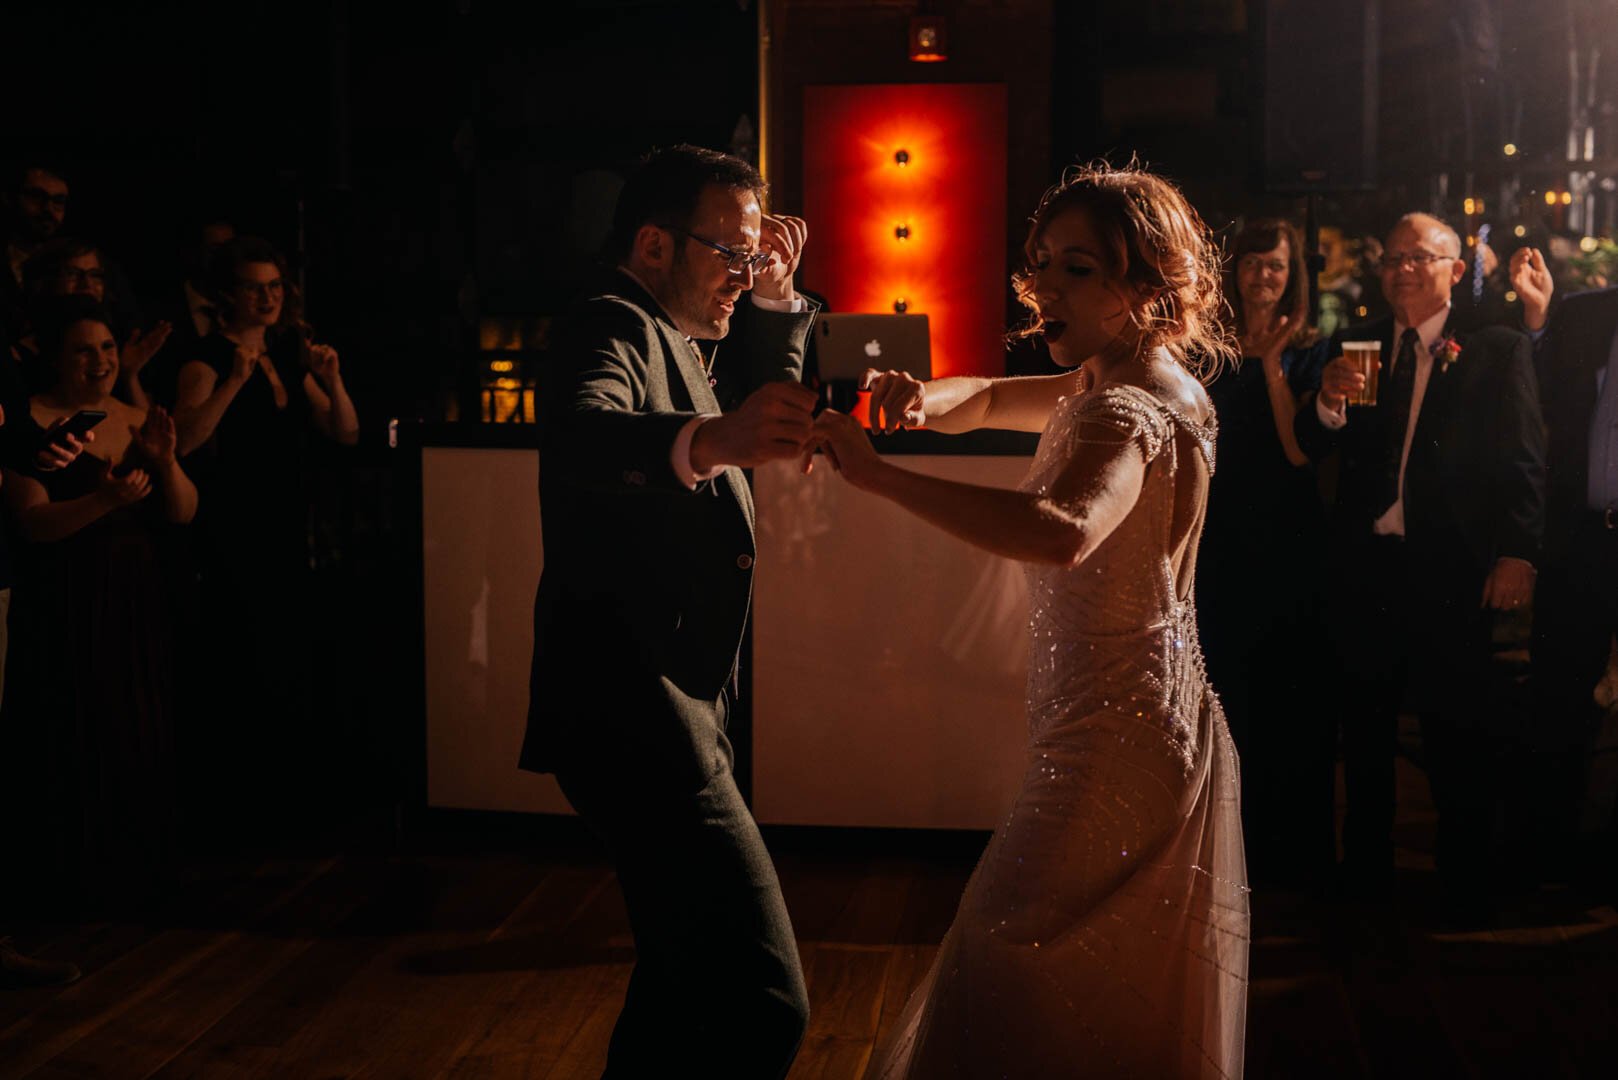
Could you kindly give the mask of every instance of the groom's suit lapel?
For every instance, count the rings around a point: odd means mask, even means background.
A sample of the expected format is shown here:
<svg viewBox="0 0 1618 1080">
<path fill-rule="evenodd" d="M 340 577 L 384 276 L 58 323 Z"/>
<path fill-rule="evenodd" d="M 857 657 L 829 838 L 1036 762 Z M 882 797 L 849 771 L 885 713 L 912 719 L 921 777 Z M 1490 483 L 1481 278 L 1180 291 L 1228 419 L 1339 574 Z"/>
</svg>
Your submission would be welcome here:
<svg viewBox="0 0 1618 1080">
<path fill-rule="evenodd" d="M 626 290 L 632 289 L 631 297 L 651 315 L 656 326 L 668 361 L 675 369 L 686 392 L 688 403 L 675 402 L 676 409 L 684 403 L 698 413 L 716 415 L 722 412 L 698 353 L 698 347 L 669 322 L 657 301 L 626 276 Z M 737 500 L 751 535 L 754 529 L 754 505 L 745 477 L 739 468 L 727 465 L 722 475 L 715 482 L 725 484 Z"/>
</svg>

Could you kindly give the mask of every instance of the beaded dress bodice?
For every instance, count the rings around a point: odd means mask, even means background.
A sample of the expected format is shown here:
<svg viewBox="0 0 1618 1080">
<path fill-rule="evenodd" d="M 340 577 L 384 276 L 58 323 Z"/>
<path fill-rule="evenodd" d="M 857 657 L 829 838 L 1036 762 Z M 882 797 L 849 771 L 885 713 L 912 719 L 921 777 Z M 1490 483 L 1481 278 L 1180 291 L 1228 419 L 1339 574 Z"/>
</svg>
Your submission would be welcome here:
<svg viewBox="0 0 1618 1080">
<path fill-rule="evenodd" d="M 1064 723 L 1091 723 L 1099 716 L 1114 716 L 1126 723 L 1141 721 L 1165 730 L 1180 747 L 1188 770 L 1195 755 L 1194 703 L 1200 699 L 1204 679 L 1193 605 L 1190 600 L 1192 581 L 1175 582 L 1171 548 L 1176 486 L 1184 444 L 1195 445 L 1212 473 L 1215 425 L 1196 423 L 1135 386 L 1115 385 L 1062 400 L 1045 431 L 1023 490 L 1046 494 L 1089 431 L 1137 441 L 1148 465 L 1136 507 L 1078 568 L 1029 563 L 1031 650 L 1027 697 L 1030 735 L 1034 740 L 1062 738 Z"/>
</svg>

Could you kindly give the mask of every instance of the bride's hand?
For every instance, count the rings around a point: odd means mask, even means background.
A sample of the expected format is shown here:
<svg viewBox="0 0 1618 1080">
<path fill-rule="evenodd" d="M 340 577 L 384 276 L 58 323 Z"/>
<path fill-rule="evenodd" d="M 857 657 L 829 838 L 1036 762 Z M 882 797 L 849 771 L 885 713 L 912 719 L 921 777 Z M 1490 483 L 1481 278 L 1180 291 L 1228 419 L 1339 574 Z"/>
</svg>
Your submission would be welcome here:
<svg viewBox="0 0 1618 1080">
<path fill-rule="evenodd" d="M 865 428 L 850 416 L 828 408 L 816 419 L 813 442 L 823 450 L 831 464 L 848 482 L 860 489 L 869 490 L 875 487 L 886 464 L 872 447 Z"/>
<path fill-rule="evenodd" d="M 895 370 L 879 371 L 868 367 L 860 379 L 859 390 L 870 390 L 869 413 L 872 432 L 891 433 L 903 427 L 922 427 L 925 423 L 925 384 L 907 373 Z"/>
</svg>

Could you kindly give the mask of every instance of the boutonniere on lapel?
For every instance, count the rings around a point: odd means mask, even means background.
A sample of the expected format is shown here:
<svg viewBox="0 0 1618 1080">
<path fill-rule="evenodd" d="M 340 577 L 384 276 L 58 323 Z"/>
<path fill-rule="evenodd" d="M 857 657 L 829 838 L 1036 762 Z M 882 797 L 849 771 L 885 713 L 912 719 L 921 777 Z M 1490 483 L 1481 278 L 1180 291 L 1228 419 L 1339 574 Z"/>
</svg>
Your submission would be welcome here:
<svg viewBox="0 0 1618 1080">
<path fill-rule="evenodd" d="M 1440 364 L 1440 374 L 1447 373 L 1451 365 L 1458 360 L 1462 352 L 1462 348 L 1453 335 L 1449 335 L 1434 343 L 1431 352 L 1432 357 Z"/>
</svg>

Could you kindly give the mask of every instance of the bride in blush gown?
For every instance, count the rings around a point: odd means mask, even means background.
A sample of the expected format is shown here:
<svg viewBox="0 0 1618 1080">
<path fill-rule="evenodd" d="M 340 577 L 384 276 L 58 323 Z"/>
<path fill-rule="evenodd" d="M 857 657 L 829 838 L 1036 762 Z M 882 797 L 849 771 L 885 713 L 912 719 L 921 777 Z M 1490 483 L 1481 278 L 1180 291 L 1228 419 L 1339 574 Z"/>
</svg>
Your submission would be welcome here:
<svg viewBox="0 0 1618 1080">
<path fill-rule="evenodd" d="M 1172 185 L 1144 170 L 1098 166 L 1073 171 L 1040 202 L 1016 286 L 1063 375 L 1007 379 L 949 378 L 920 383 L 899 372 L 868 372 L 874 428 L 924 425 L 949 433 L 990 426 L 1043 432 L 1034 464 L 1016 491 L 979 487 L 916 474 L 879 458 L 858 422 L 828 410 L 817 423 L 820 449 L 849 483 L 890 500 L 966 541 L 1024 564 L 1031 596 L 1026 769 L 1019 793 L 972 877 L 936 960 L 870 1067 L 869 1078 L 1236 1077 L 1242 1073 L 1250 916 L 1238 801 L 1238 764 L 1220 707 L 1204 675 L 1191 596 L 1213 455 L 1216 419 L 1199 379 L 1234 354 L 1222 324 L 1219 258 L 1205 225 Z"/>
</svg>

